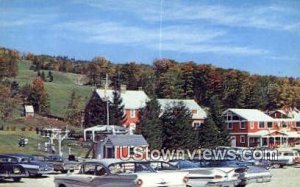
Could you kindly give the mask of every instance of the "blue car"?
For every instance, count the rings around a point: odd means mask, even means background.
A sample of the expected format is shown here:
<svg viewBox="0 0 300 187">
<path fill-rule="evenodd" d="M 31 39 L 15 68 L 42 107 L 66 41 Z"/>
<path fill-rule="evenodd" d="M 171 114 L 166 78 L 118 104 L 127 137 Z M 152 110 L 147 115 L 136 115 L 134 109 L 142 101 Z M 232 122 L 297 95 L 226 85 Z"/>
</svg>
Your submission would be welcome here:
<svg viewBox="0 0 300 187">
<path fill-rule="evenodd" d="M 25 168 L 29 175 L 30 176 L 41 176 L 44 174 L 48 174 L 53 172 L 53 167 L 51 164 L 41 161 L 35 160 L 33 156 L 25 154 L 7 154 L 5 155 L 0 155 L 0 159 L 6 159 L 10 162 L 15 163 L 17 163 L 21 165 Z"/>
</svg>

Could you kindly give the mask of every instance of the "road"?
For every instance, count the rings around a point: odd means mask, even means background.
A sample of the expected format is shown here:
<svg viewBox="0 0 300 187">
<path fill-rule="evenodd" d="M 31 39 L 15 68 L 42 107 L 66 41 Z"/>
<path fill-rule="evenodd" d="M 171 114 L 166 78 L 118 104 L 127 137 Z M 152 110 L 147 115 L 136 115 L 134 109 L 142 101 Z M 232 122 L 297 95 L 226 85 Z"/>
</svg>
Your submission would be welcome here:
<svg viewBox="0 0 300 187">
<path fill-rule="evenodd" d="M 273 176 L 271 182 L 267 183 L 256 183 L 248 185 L 246 186 L 249 187 L 299 187 L 300 185 L 300 168 L 288 167 L 289 168 L 277 169 L 272 169 L 271 172 Z M 0 183 L 0 187 L 33 187 L 37 186 L 42 187 L 55 187 L 54 183 L 53 182 L 55 174 L 51 175 L 49 175 L 45 177 L 39 178 L 23 178 L 21 182 L 17 183 L 7 180 L 6 182 L 2 182 Z"/>
</svg>

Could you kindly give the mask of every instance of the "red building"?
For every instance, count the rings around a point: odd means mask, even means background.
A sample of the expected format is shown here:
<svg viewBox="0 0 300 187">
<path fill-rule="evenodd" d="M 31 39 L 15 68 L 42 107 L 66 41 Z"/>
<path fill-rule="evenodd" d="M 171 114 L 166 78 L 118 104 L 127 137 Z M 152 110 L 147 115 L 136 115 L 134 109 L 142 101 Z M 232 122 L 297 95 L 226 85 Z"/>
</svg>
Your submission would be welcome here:
<svg viewBox="0 0 300 187">
<path fill-rule="evenodd" d="M 259 110 L 253 109 L 227 109 L 223 114 L 224 120 L 225 118 L 226 128 L 229 130 L 231 138 L 231 145 L 234 147 L 271 147 L 288 146 L 292 146 L 299 143 L 300 137 L 300 119 L 294 118 L 274 118 L 266 114 Z"/>
<path fill-rule="evenodd" d="M 144 91 L 140 89 L 138 90 L 127 90 L 125 85 L 122 85 L 121 88 L 120 95 L 122 99 L 124 107 L 124 111 L 126 118 L 124 125 L 127 128 L 134 130 L 136 129 L 136 125 L 139 121 L 139 113 L 141 108 L 145 107 L 146 103 L 146 102 L 150 100 L 149 98 Z M 101 98 L 104 99 L 106 98 L 104 97 L 108 97 L 111 102 L 113 98 L 113 90 L 111 90 L 97 89 L 96 91 Z"/>
</svg>

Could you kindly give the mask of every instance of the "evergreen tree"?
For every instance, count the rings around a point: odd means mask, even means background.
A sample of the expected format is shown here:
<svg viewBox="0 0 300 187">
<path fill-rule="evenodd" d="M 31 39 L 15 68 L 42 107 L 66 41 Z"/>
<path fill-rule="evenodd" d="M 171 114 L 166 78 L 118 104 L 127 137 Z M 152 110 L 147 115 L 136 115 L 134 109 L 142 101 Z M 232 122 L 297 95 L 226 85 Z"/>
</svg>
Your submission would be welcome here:
<svg viewBox="0 0 300 187">
<path fill-rule="evenodd" d="M 125 117 L 126 117 L 124 113 L 124 105 L 121 103 L 123 102 L 121 96 L 120 97 L 120 92 L 118 90 L 114 90 L 113 93 L 113 99 L 109 106 L 110 124 L 112 125 L 123 126 L 124 120 L 125 122 Z"/>
<path fill-rule="evenodd" d="M 140 121 L 138 125 L 137 125 L 139 129 L 138 130 L 145 138 L 149 144 L 151 150 L 152 149 L 156 149 L 161 150 L 162 146 L 162 127 L 161 122 L 159 118 L 160 114 L 160 106 L 157 100 L 156 99 L 152 99 L 146 103 L 146 106 L 141 110 L 140 117 Z"/>
<path fill-rule="evenodd" d="M 162 125 L 162 147 L 165 149 L 192 149 L 196 148 L 197 144 L 195 140 L 196 136 L 196 134 L 194 130 L 191 125 L 191 119 L 192 115 L 190 112 L 183 103 L 175 103 L 171 106 L 167 106 L 163 109 L 164 111 L 161 117 L 160 118 Z"/>
<path fill-rule="evenodd" d="M 45 74 L 43 70 L 41 74 L 41 78 L 45 83 L 46 79 Z"/>
<path fill-rule="evenodd" d="M 210 112 L 210 113 L 207 118 L 208 119 L 207 123 L 210 124 L 211 124 L 217 128 L 217 132 L 216 136 L 218 139 L 219 146 L 220 145 L 225 145 L 223 146 L 229 145 L 229 142 L 230 138 L 229 133 L 226 127 L 225 122 L 223 118 L 223 113 L 224 109 L 221 101 L 218 96 L 214 95 L 216 96 L 211 97 L 210 102 L 210 107 L 211 105 Z M 215 127 L 211 128 L 214 129 L 214 128 Z"/>
<path fill-rule="evenodd" d="M 49 82 L 53 82 L 54 78 L 52 72 L 53 71 L 48 71 L 48 76 L 47 76 L 49 80 Z"/>
<path fill-rule="evenodd" d="M 76 95 L 76 93 L 74 89 L 72 92 L 70 101 L 66 109 L 65 114 L 65 121 L 73 126 L 80 127 L 81 124 L 82 114 L 79 107 L 80 101 L 80 97 Z"/>
<path fill-rule="evenodd" d="M 215 148 L 216 146 L 220 145 L 219 142 L 218 136 L 219 132 L 218 133 L 218 128 L 213 120 L 211 115 L 207 115 L 209 116 L 207 117 L 202 125 L 196 129 L 197 137 L 198 147 L 205 148 Z"/>
<path fill-rule="evenodd" d="M 97 125 L 102 125 L 106 124 L 106 101 L 103 101 L 95 90 L 92 94 L 91 98 L 90 99 L 85 108 L 84 125 L 85 127 L 89 127 Z"/>
</svg>

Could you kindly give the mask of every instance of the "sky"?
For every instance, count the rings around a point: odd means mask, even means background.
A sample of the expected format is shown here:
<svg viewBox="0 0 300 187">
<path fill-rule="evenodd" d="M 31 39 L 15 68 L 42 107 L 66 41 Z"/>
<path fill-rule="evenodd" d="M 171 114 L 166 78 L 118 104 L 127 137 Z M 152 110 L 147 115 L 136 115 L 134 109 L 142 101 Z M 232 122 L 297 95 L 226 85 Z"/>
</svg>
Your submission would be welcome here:
<svg viewBox="0 0 300 187">
<path fill-rule="evenodd" d="M 199 64 L 211 64 L 224 68 L 231 68 L 248 71 L 253 74 L 284 76 L 300 77 L 300 1 L 296 0 L 275 1 L 267 0 L 245 0 L 241 1 L 231 0 L 148 0 L 48 0 L 0 0 L 0 46 L 37 54 L 59 55 L 84 60 L 90 60 L 97 56 L 102 56 L 115 63 L 123 63 L 132 62 L 150 64 L 156 59 L 165 58 L 173 59 L 180 62 L 193 61 Z"/>
</svg>

